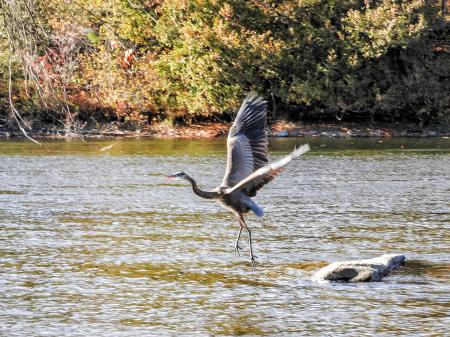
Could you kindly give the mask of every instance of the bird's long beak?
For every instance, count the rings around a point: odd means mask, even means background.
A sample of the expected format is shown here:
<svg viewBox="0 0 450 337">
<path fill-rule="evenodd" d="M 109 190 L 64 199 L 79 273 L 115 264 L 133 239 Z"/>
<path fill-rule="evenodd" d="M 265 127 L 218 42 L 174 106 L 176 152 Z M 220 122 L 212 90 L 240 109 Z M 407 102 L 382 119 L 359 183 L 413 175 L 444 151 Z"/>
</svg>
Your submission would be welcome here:
<svg viewBox="0 0 450 337">
<path fill-rule="evenodd" d="M 166 178 L 171 179 L 178 177 L 174 174 L 171 175 L 166 175 Z"/>
</svg>

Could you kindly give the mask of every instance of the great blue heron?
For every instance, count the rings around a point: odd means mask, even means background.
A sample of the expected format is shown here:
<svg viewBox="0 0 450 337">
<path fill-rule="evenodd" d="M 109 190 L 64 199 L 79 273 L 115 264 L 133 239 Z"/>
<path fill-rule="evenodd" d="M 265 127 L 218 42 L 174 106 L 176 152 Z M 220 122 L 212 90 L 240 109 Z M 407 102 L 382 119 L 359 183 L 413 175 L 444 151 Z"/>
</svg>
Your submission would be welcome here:
<svg viewBox="0 0 450 337">
<path fill-rule="evenodd" d="M 255 257 L 253 253 L 251 232 L 244 219 L 244 214 L 251 210 L 259 217 L 264 215 L 263 209 L 250 198 L 256 196 L 257 191 L 279 174 L 292 159 L 305 153 L 310 149 L 308 144 L 302 146 L 283 158 L 271 164 L 268 163 L 266 124 L 267 102 L 254 93 L 250 93 L 244 100 L 229 132 L 227 143 L 228 150 L 226 171 L 221 185 L 210 191 L 201 190 L 197 185 L 196 181 L 184 172 L 175 173 L 166 177 L 173 178 L 180 178 L 186 180 L 190 183 L 195 194 L 206 199 L 216 199 L 227 209 L 231 211 L 238 219 L 240 227 L 235 246 L 235 253 L 239 256 L 239 242 L 243 227 L 248 231 L 251 263 L 255 268 Z"/>
</svg>

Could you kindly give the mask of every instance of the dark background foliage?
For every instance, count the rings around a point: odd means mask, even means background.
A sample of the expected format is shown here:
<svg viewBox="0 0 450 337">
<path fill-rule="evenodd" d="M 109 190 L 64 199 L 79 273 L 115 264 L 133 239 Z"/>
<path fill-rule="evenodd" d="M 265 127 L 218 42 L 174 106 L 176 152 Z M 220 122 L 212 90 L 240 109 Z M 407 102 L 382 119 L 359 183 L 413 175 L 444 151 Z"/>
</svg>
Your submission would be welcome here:
<svg viewBox="0 0 450 337">
<path fill-rule="evenodd" d="M 421 126 L 432 125 L 449 126 L 450 119 L 450 25 L 443 1 L 407 0 L 286 0 L 282 1 L 148 0 L 117 0 L 105 2 L 100 0 L 48 1 L 17 0 L 8 2 L 1 0 L 2 27 L 0 31 L 0 123 L 11 117 L 8 95 L 8 60 L 12 57 L 12 88 L 13 102 L 23 118 L 28 124 L 45 123 L 62 124 L 68 127 L 87 121 L 112 121 L 146 123 L 163 120 L 187 123 L 201 119 L 207 120 L 230 119 L 246 92 L 257 91 L 270 101 L 271 117 L 305 121 L 386 122 L 413 122 Z M 33 40 L 31 45 L 19 40 L 11 29 L 16 25 L 8 11 L 11 3 L 26 4 L 19 14 L 29 28 L 38 23 L 46 38 Z M 34 72 L 36 78 L 31 78 L 26 70 Z M 30 29 L 30 36 L 39 30 Z M 31 13 L 26 11 L 30 7 L 36 9 Z"/>
</svg>

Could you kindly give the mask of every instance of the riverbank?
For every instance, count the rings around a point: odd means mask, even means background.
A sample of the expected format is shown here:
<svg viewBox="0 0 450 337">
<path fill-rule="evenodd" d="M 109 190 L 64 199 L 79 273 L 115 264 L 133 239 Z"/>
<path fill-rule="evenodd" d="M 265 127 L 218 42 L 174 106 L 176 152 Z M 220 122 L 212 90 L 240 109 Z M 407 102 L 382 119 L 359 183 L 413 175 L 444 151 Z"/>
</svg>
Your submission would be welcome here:
<svg viewBox="0 0 450 337">
<path fill-rule="evenodd" d="M 142 137 L 165 138 L 212 138 L 226 136 L 232 123 L 221 122 L 199 123 L 188 125 L 180 125 L 174 126 L 164 122 L 150 125 L 132 126 L 113 122 L 94 127 L 87 127 L 79 128 L 73 131 L 68 131 L 50 126 L 27 130 L 27 134 L 31 137 L 38 139 L 90 138 Z M 338 123 L 314 123 L 310 124 L 278 121 L 271 125 L 268 131 L 270 137 L 316 137 L 339 138 L 356 138 L 379 137 L 385 138 L 398 137 L 450 137 L 450 129 L 428 128 L 422 128 L 415 124 L 400 123 L 396 124 L 378 124 Z M 17 138 L 24 138 L 21 130 L 13 130 L 0 127 L 0 139 Z"/>
</svg>

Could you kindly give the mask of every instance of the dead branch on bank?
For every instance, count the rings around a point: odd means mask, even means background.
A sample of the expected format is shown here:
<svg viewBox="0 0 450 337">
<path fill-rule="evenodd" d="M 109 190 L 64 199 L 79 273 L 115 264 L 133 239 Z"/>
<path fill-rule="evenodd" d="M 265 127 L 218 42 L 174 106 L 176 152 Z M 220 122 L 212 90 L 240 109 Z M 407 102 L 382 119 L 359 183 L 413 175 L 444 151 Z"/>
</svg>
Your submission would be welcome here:
<svg viewBox="0 0 450 337">
<path fill-rule="evenodd" d="M 67 25 L 63 34 L 55 34 L 50 26 L 46 25 L 45 15 L 52 10 L 38 0 L 0 0 L 0 18 L 5 31 L 9 46 L 9 97 L 10 115 L 17 125 L 19 129 L 26 138 L 38 144 L 40 144 L 26 133 L 26 129 L 31 131 L 31 126 L 26 123 L 14 104 L 13 85 L 13 67 L 15 63 L 21 66 L 24 83 L 25 94 L 31 101 L 33 94 L 37 94 L 43 110 L 56 112 L 56 121 L 64 126 L 66 137 L 70 134 L 76 125 L 75 117 L 70 109 L 67 99 L 67 87 L 77 66 L 76 56 L 80 48 L 80 34 L 74 28 Z"/>
</svg>

